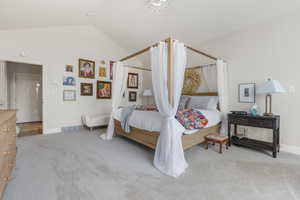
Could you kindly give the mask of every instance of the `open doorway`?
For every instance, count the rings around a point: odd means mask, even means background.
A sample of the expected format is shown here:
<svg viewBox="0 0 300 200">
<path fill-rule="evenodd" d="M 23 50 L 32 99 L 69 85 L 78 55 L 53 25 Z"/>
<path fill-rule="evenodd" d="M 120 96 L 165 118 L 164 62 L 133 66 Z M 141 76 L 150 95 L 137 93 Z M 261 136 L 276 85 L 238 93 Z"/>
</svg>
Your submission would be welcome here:
<svg viewBox="0 0 300 200">
<path fill-rule="evenodd" d="M 7 81 L 8 85 L 7 89 L 8 103 L 8 109 L 17 109 L 17 129 L 19 137 L 26 136 L 37 135 L 42 134 L 43 126 L 43 118 L 42 120 L 43 113 L 42 98 L 43 94 L 42 79 L 42 65 L 36 65 L 23 63 L 11 62 L 6 62 L 7 70 Z"/>
</svg>

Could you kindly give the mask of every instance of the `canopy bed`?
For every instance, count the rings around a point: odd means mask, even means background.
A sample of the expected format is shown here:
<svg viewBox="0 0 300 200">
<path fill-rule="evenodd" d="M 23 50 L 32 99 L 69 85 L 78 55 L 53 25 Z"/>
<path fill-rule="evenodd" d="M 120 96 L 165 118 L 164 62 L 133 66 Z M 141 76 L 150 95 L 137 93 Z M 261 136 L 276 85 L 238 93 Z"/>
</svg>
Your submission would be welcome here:
<svg viewBox="0 0 300 200">
<path fill-rule="evenodd" d="M 225 132 L 225 126 L 223 126 L 227 110 L 227 66 L 225 62 L 213 56 L 185 45 L 176 40 L 168 38 L 120 60 L 114 64 L 114 80 L 112 94 L 112 111 L 108 129 L 106 134 L 101 136 L 104 139 L 112 139 L 113 134 L 123 136 L 154 149 L 155 149 L 154 166 L 165 174 L 175 177 L 177 177 L 184 172 L 188 165 L 184 157 L 184 150 L 196 145 L 204 142 L 205 135 L 212 133 L 219 132 L 221 127 L 221 132 Z M 126 86 L 126 78 L 125 74 L 128 67 L 138 68 L 133 66 L 125 66 L 123 62 L 148 51 L 151 53 L 151 69 L 140 68 L 138 69 L 151 71 L 152 75 L 152 85 L 157 108 L 157 112 L 149 111 L 134 111 L 131 117 L 137 120 L 129 119 L 129 124 L 130 130 L 126 130 L 122 128 L 120 119 L 118 116 L 120 112 L 119 105 Z M 184 76 L 186 68 L 187 50 L 190 50 L 199 54 L 207 57 L 216 61 L 216 78 L 217 92 L 191 93 L 182 94 Z M 215 122 L 206 127 L 188 132 L 175 118 L 177 115 L 177 109 L 182 95 L 192 97 L 218 97 L 218 105 L 220 112 L 211 112 L 207 115 L 215 116 L 210 119 L 217 119 Z M 151 124 L 155 127 L 146 128 Z"/>
</svg>

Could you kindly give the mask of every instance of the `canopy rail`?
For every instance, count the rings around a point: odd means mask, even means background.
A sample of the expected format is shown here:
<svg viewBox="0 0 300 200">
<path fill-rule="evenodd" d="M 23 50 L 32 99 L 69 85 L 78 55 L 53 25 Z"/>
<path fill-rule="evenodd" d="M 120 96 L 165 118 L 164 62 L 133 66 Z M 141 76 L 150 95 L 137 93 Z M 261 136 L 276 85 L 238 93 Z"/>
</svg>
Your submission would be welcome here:
<svg viewBox="0 0 300 200">
<path fill-rule="evenodd" d="M 152 71 L 151 67 L 143 66 L 143 67 L 131 65 L 124 65 L 124 67 L 135 69 L 147 71 Z M 186 69 L 196 69 L 200 68 L 209 67 L 216 66 L 216 64 L 205 64 L 205 65 L 189 66 L 186 67 Z"/>
<path fill-rule="evenodd" d="M 207 64 L 194 66 L 186 67 L 189 69 L 195 69 L 207 67 L 212 67 L 217 65 L 214 63 L 212 64 Z"/>
<path fill-rule="evenodd" d="M 181 95 L 192 96 L 218 96 L 218 92 L 201 92 L 197 93 L 184 93 Z"/>
<path fill-rule="evenodd" d="M 173 73 L 173 45 L 172 45 L 175 40 L 170 37 L 164 40 L 167 44 L 168 53 L 167 58 L 168 62 L 167 64 L 168 72 L 167 74 L 168 78 L 167 82 L 168 92 L 168 98 L 169 104 L 173 105 L 174 101 L 173 96 L 173 78 L 174 80 Z M 155 43 L 157 44 L 152 45 L 141 50 L 128 56 L 121 59 L 118 61 L 122 62 L 135 57 L 144 53 L 148 51 L 153 47 L 159 46 L 158 45 L 159 43 Z M 186 45 L 185 46 L 187 49 L 199 54 L 207 57 L 216 61 L 218 59 L 217 58 L 206 53 L 202 51 L 196 49 Z M 138 68 L 136 67 L 135 67 L 136 69 Z"/>
<path fill-rule="evenodd" d="M 152 70 L 148 68 L 135 66 L 131 65 L 124 65 L 124 67 L 135 69 L 147 71 L 152 71 Z"/>
<path fill-rule="evenodd" d="M 148 51 L 153 47 L 155 47 L 160 43 L 156 43 L 143 49 L 130 55 L 123 58 L 118 61 L 122 61 L 121 62 L 132 58 L 142 54 Z M 199 54 L 207 57 L 216 61 L 218 58 L 215 57 L 204 52 L 189 46 L 185 45 L 185 46 L 187 49 Z M 167 41 L 172 41 L 172 42 L 176 40 L 169 38 L 166 39 L 162 41 L 169 42 Z"/>
</svg>

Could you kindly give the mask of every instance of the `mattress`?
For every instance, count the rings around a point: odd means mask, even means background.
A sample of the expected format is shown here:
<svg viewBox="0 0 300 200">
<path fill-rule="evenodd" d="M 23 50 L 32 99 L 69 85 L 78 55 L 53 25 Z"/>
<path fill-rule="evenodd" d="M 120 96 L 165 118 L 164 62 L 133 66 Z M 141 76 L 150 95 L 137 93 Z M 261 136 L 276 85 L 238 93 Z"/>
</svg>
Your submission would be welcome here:
<svg viewBox="0 0 300 200">
<path fill-rule="evenodd" d="M 159 132 L 162 124 L 162 117 L 159 112 L 153 111 L 148 111 L 134 110 L 130 117 L 129 121 L 129 125 L 136 128 L 145 130 Z M 198 109 L 208 120 L 208 121 L 207 125 L 203 128 L 208 128 L 216 125 L 221 122 L 221 114 L 219 111 L 211 110 Z M 194 133 L 198 131 L 198 129 L 190 130 L 185 129 L 178 121 L 178 126 L 182 129 L 184 134 L 190 134 Z M 114 119 L 120 121 L 121 117 L 122 108 L 121 108 L 117 110 L 117 111 L 114 115 Z"/>
</svg>

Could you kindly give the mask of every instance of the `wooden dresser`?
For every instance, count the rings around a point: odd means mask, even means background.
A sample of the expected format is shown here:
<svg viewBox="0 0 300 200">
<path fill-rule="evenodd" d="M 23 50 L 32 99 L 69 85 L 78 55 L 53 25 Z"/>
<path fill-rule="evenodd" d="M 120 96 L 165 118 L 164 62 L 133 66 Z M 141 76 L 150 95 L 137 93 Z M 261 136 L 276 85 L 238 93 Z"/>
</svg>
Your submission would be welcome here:
<svg viewBox="0 0 300 200">
<path fill-rule="evenodd" d="M 0 110 L 0 199 L 2 199 L 5 188 L 11 177 L 11 173 L 14 168 L 15 168 L 16 162 L 16 111 L 14 110 Z"/>
</svg>

